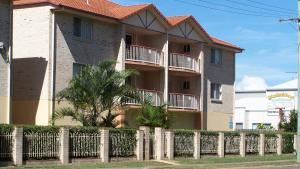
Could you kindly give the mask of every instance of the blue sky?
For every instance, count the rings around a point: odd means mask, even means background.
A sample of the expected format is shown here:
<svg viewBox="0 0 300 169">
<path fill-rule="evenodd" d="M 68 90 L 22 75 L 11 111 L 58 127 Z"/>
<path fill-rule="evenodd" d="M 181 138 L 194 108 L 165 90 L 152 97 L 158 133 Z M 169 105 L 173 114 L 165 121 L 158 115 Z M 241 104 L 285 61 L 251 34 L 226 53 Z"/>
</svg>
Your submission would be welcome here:
<svg viewBox="0 0 300 169">
<path fill-rule="evenodd" d="M 237 55 L 236 66 L 236 84 L 248 85 L 244 83 L 255 83 L 256 80 L 261 82 L 265 80 L 268 86 L 272 86 L 292 79 L 292 78 L 297 76 L 294 74 L 289 74 L 285 72 L 293 72 L 297 71 L 297 40 L 296 23 L 279 23 L 279 18 L 288 18 L 288 16 L 268 17 L 247 16 L 239 14 L 230 13 L 213 10 L 181 2 L 181 0 L 112 0 L 115 2 L 127 5 L 131 4 L 148 3 L 154 3 L 166 16 L 175 15 L 192 15 L 196 17 L 200 23 L 205 29 L 211 35 L 238 45 L 246 49 L 243 53 Z M 223 4 L 223 7 L 215 4 L 215 7 L 221 8 L 227 10 L 233 10 L 224 7 L 224 5 L 230 6 L 236 8 L 242 8 L 246 10 L 257 11 L 259 15 L 263 10 L 231 2 L 232 0 L 182 0 L 188 2 L 193 2 L 201 5 L 212 6 L 212 5 L 205 2 Z M 297 11 L 297 0 L 254 0 L 254 1 L 290 9 L 292 13 Z M 272 11 L 263 11 L 265 12 L 280 15 L 293 15 L 289 11 L 278 13 L 279 8 L 270 8 Z M 235 1 L 265 8 L 265 7 L 258 4 L 254 4 L 247 0 L 233 0 Z M 261 87 L 261 85 L 256 87 Z"/>
</svg>

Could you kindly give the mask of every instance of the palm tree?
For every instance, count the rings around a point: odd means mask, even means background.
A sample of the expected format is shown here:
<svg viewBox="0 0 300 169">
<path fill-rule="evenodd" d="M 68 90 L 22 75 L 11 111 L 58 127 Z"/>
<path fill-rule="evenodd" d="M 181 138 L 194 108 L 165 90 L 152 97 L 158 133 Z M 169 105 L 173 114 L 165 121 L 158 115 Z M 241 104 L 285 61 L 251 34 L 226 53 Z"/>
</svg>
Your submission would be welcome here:
<svg viewBox="0 0 300 169">
<path fill-rule="evenodd" d="M 147 98 L 143 103 L 142 101 L 142 108 L 138 111 L 140 111 L 139 114 L 140 114 L 137 118 L 137 120 L 138 124 L 142 126 L 157 127 L 169 128 L 170 124 L 171 115 L 167 112 L 165 104 L 158 106 L 154 106 L 151 101 L 151 98 Z"/>
<path fill-rule="evenodd" d="M 79 75 L 78 75 L 69 82 L 69 86 L 65 89 L 58 93 L 57 98 L 59 102 L 67 100 L 72 106 L 72 108 L 64 108 L 57 110 L 53 118 L 54 120 L 66 116 L 71 116 L 75 120 L 79 121 L 85 126 L 101 126 L 114 127 L 116 126 L 115 121 L 112 117 L 116 117 L 116 113 L 112 112 L 114 110 L 125 103 L 125 100 L 129 98 L 135 98 L 136 90 L 131 86 L 125 83 L 125 79 L 132 75 L 137 73 L 133 70 L 116 71 L 115 66 L 116 62 L 111 60 L 106 60 L 95 66 L 91 65 L 85 67 Z"/>
</svg>

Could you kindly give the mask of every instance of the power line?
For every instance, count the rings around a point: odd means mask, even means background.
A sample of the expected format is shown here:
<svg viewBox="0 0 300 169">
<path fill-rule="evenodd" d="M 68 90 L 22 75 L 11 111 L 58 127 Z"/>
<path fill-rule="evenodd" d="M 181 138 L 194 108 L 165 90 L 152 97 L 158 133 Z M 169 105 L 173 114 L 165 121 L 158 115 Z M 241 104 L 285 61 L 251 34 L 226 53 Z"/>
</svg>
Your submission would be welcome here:
<svg viewBox="0 0 300 169">
<path fill-rule="evenodd" d="M 259 9 L 267 11 L 270 11 L 282 13 L 282 11 L 271 9 L 263 7 L 252 5 L 248 3 L 244 3 L 239 1 L 233 0 L 225 0 L 232 3 L 237 4 L 241 6 L 247 6 L 253 8 Z M 287 12 L 293 14 L 294 14 L 294 15 L 298 13 L 292 12 Z"/>
<path fill-rule="evenodd" d="M 292 11 L 294 10 L 290 9 L 284 8 L 277 6 L 265 3 L 254 1 L 256 0 L 247 0 L 247 1 L 258 4 L 269 7 L 270 8 L 275 8 L 287 11 L 291 12 Z M 292 13 L 296 14 L 298 12 L 295 11 Z"/>
<path fill-rule="evenodd" d="M 250 13 L 267 15 L 282 16 L 289 16 L 290 18 L 290 15 L 281 15 L 273 13 L 266 12 L 260 11 L 256 11 L 245 9 L 239 8 L 224 4 L 218 3 L 213 2 L 205 0 L 197 0 L 208 4 L 216 5 L 229 8 L 232 9 L 242 11 L 250 12 Z"/>
<path fill-rule="evenodd" d="M 266 15 L 256 14 L 250 13 L 240 12 L 229 10 L 217 8 L 204 5 L 203 5 L 196 3 L 189 1 L 191 0 L 186 1 L 182 0 L 174 0 L 181 3 L 190 5 L 195 6 L 196 6 L 212 10 L 224 12 L 233 14 L 237 14 L 249 16 L 263 17 L 272 18 L 278 18 L 277 16 L 271 15 Z"/>
</svg>

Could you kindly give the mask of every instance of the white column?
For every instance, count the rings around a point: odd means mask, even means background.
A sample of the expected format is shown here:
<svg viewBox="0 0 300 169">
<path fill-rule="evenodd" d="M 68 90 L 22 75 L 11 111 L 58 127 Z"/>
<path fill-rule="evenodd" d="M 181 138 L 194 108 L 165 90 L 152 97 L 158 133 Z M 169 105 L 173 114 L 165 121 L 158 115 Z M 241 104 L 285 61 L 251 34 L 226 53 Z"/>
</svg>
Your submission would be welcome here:
<svg viewBox="0 0 300 169">
<path fill-rule="evenodd" d="M 241 157 L 245 157 L 246 155 L 246 140 L 245 142 L 246 134 L 244 133 L 240 133 L 240 147 L 239 145 L 240 155 Z"/>
<path fill-rule="evenodd" d="M 194 159 L 200 159 L 201 153 L 200 139 L 201 137 L 200 132 L 196 131 L 195 133 L 194 131 Z"/>
<path fill-rule="evenodd" d="M 159 127 L 156 127 L 155 130 L 155 149 L 156 153 L 155 151 L 156 160 L 162 160 L 164 157 L 164 129 Z"/>
<path fill-rule="evenodd" d="M 174 132 L 170 131 L 168 131 L 166 132 L 166 136 L 167 146 L 166 144 L 167 148 L 167 157 L 169 160 L 173 160 L 174 158 Z"/>
<path fill-rule="evenodd" d="M 69 163 L 69 129 L 63 128 L 61 128 L 60 131 L 60 160 L 62 164 L 65 164 Z"/>
<path fill-rule="evenodd" d="M 282 155 L 282 134 L 277 134 L 277 155 Z"/>
<path fill-rule="evenodd" d="M 139 161 L 143 161 L 144 159 L 143 149 L 145 148 L 143 148 L 144 142 L 144 135 L 143 131 L 139 130 L 137 130 L 136 133 L 136 141 L 137 139 L 136 148 L 136 152 L 137 160 Z"/>
<path fill-rule="evenodd" d="M 12 155 L 13 157 L 13 161 L 14 165 L 22 165 L 23 163 L 23 128 L 15 128 L 14 132 L 13 133 L 13 151 Z"/>
<path fill-rule="evenodd" d="M 163 97 L 164 103 L 168 103 L 168 96 L 169 90 L 168 92 L 169 86 L 168 87 L 169 80 L 168 69 L 169 65 L 168 64 L 169 57 L 168 55 L 169 51 L 168 47 L 169 48 L 168 34 L 168 32 L 166 35 L 166 39 L 164 47 L 164 74 L 164 95 Z"/>
<path fill-rule="evenodd" d="M 109 130 L 105 129 L 102 129 L 101 132 L 101 145 L 100 152 L 101 150 L 100 154 L 102 162 L 109 162 Z"/>
<path fill-rule="evenodd" d="M 260 156 L 264 156 L 265 141 L 265 134 L 260 134 L 259 144 L 260 144 L 259 154 Z"/>
<path fill-rule="evenodd" d="M 218 156 L 220 157 L 224 157 L 224 133 L 220 132 L 219 134 L 218 145 Z"/>
<path fill-rule="evenodd" d="M 141 126 L 138 128 L 144 132 L 144 156 L 145 160 L 150 160 L 150 128 L 146 126 Z"/>
<path fill-rule="evenodd" d="M 119 29 L 120 29 L 119 35 L 120 37 L 120 43 L 117 59 L 116 70 L 121 71 L 121 70 L 125 70 L 125 64 L 126 44 L 125 40 L 126 36 L 126 28 L 124 24 L 122 24 Z"/>
</svg>

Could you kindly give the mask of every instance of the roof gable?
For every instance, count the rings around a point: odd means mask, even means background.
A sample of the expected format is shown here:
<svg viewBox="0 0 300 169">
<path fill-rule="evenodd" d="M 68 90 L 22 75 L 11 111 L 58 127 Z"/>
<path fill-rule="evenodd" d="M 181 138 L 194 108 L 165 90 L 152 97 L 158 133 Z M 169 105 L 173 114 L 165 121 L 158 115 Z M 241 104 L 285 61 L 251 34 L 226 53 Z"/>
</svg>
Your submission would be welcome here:
<svg viewBox="0 0 300 169">
<path fill-rule="evenodd" d="M 19 1 L 14 1 L 14 5 L 17 6 L 40 4 L 48 3 L 57 6 L 61 6 L 81 11 L 103 16 L 118 20 L 122 22 L 132 22 L 137 20 L 140 20 L 138 15 L 144 16 L 144 20 L 142 20 L 142 27 L 160 31 L 170 30 L 172 32 L 175 26 L 178 30 L 183 28 L 178 28 L 178 26 L 184 22 L 188 22 L 195 31 L 191 31 L 184 32 L 184 36 L 188 35 L 194 37 L 193 39 L 200 40 L 202 39 L 209 43 L 233 49 L 240 53 L 243 49 L 239 47 L 230 43 L 220 40 L 210 36 L 193 16 L 175 16 L 166 18 L 153 4 L 146 4 L 138 5 L 124 6 L 114 3 L 109 0 L 88 0 L 88 4 L 86 0 L 17 0 Z M 145 17 L 146 13 L 151 13 L 149 15 Z M 150 23 L 147 17 L 150 16 Z M 139 18 L 132 19 L 137 16 Z M 181 30 L 178 31 L 182 32 Z"/>
<path fill-rule="evenodd" d="M 174 16 L 170 17 L 167 17 L 167 18 L 169 22 L 172 26 L 171 31 L 170 29 L 170 34 L 177 36 L 180 36 L 185 38 L 190 39 L 201 41 L 205 41 L 212 42 L 209 35 L 208 34 L 193 16 Z"/>
</svg>

